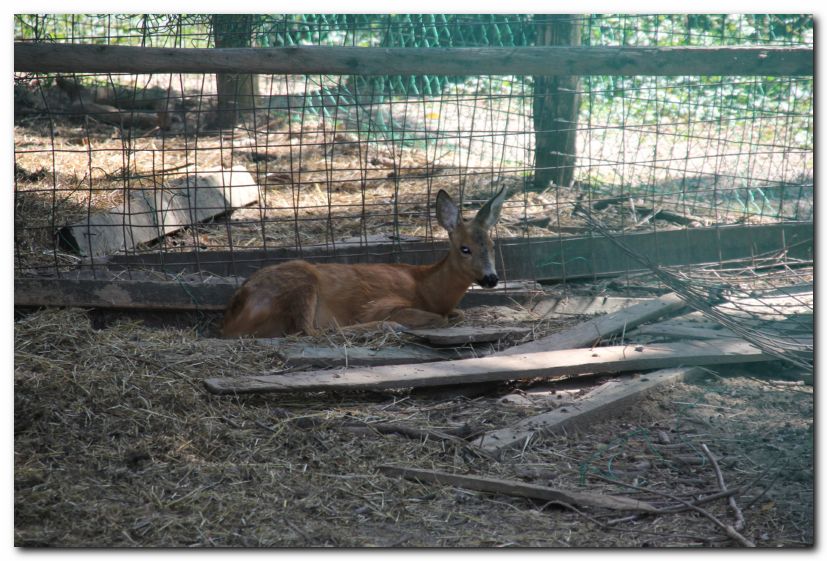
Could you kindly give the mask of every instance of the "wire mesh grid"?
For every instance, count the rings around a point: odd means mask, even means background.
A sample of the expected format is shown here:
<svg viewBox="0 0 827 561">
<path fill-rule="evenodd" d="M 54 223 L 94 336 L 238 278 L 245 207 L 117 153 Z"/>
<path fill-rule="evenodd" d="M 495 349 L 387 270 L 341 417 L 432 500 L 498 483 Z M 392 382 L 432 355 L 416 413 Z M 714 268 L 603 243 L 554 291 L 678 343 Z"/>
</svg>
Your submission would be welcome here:
<svg viewBox="0 0 827 561">
<path fill-rule="evenodd" d="M 535 76 L 362 76 L 276 75 L 235 76 L 228 82 L 215 75 L 150 74 L 15 74 L 15 272 L 17 276 L 103 271 L 114 259 L 132 275 L 145 264 L 127 258 L 155 255 L 168 276 L 181 271 L 162 265 L 178 252 L 192 257 L 189 271 L 204 279 L 208 254 L 221 255 L 233 276 L 254 251 L 293 250 L 288 256 L 315 259 L 334 251 L 338 258 L 369 252 L 380 242 L 393 246 L 392 260 L 408 260 L 431 254 L 445 236 L 429 212 L 436 192 L 444 188 L 472 209 L 505 183 L 510 193 L 496 234 L 501 246 L 597 235 L 587 216 L 596 216 L 612 235 L 743 226 L 738 235 L 759 253 L 763 225 L 813 222 L 813 77 L 627 76 L 584 76 L 551 90 Z M 527 15 L 344 15 L 235 16 L 89 16 L 77 15 L 15 16 L 16 40 L 177 47 L 316 45 L 433 47 L 456 46 L 518 46 L 543 44 L 544 19 Z M 571 16 L 585 46 L 812 45 L 811 16 L 612 16 Z M 754 270 L 720 282 L 750 292 L 799 285 L 812 278 L 812 256 L 796 252 L 806 240 L 793 239 L 783 268 L 796 274 L 756 277 Z M 562 270 L 555 281 L 624 273 L 628 285 L 639 268 L 575 270 L 593 255 L 544 255 L 529 268 L 528 276 L 547 281 L 549 262 Z M 109 229 L 122 232 L 113 246 L 87 247 L 70 228 L 87 225 L 101 215 L 110 216 Z M 556 134 L 574 139 L 572 159 L 550 164 L 541 161 L 538 145 Z M 690 279 L 710 279 L 710 272 L 728 270 L 725 248 L 715 248 L 718 257 L 702 264 L 686 262 L 679 270 Z M 580 108 L 572 119 L 542 120 L 543 108 L 561 106 L 576 98 Z M 227 198 L 226 183 L 255 186 L 255 197 L 236 205 Z M 567 184 L 536 180 L 548 168 L 571 168 Z M 219 192 L 216 199 L 201 194 L 204 180 Z M 666 244 L 654 253 L 663 258 L 673 250 Z"/>
</svg>

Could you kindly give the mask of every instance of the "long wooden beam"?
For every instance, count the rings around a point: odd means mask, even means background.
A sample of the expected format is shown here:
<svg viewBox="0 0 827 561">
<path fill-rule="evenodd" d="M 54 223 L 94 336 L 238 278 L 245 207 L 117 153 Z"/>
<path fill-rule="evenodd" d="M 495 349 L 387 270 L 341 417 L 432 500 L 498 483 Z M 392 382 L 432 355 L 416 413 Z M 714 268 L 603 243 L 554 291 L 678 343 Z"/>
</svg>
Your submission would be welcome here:
<svg viewBox="0 0 827 561">
<path fill-rule="evenodd" d="M 247 376 L 231 378 L 209 378 L 203 382 L 208 390 L 217 394 L 305 391 L 370 390 L 437 386 L 510 380 L 535 377 L 558 378 L 590 373 L 608 373 L 687 366 L 754 362 L 775 360 L 747 342 L 735 339 L 725 339 L 718 341 L 685 342 L 640 346 L 630 345 L 624 346 L 571 349 L 506 356 L 494 356 L 433 363 L 332 370 L 323 370 L 275 375 Z"/>
<path fill-rule="evenodd" d="M 107 280 L 51 278 L 47 279 L 18 278 L 14 282 L 14 306 L 37 307 L 46 306 L 142 310 L 223 311 L 236 288 L 233 283 L 193 283 L 162 281 Z"/>
<path fill-rule="evenodd" d="M 762 254 L 785 251 L 788 258 L 813 259 L 814 227 L 812 223 L 790 222 L 786 223 L 754 225 L 727 225 L 714 227 L 629 233 L 617 236 L 620 240 L 653 262 L 663 266 L 682 266 L 750 258 Z M 435 262 L 445 256 L 445 244 L 421 241 L 415 242 L 372 244 L 342 244 L 326 246 L 306 247 L 299 251 L 288 247 L 267 250 L 217 251 L 160 254 L 115 255 L 108 260 L 107 267 L 150 268 L 176 273 L 208 272 L 221 276 L 247 276 L 265 265 L 298 258 L 317 263 L 331 262 L 346 263 L 405 263 L 417 265 Z M 620 275 L 642 270 L 641 265 L 616 248 L 612 241 L 600 236 L 562 237 L 500 239 L 496 244 L 501 260 L 497 265 L 501 278 L 557 281 Z"/>
<path fill-rule="evenodd" d="M 700 75 L 814 75 L 814 49 L 806 47 L 604 47 L 432 48 L 402 48 L 299 46 L 275 48 L 167 48 L 15 42 L 14 47 L 14 71 L 22 72 L 197 73 L 308 74 L 361 75 L 650 75 L 673 76 Z"/>
<path fill-rule="evenodd" d="M 37 307 L 45 306 L 170 311 L 223 311 L 238 286 L 235 282 L 229 281 L 196 283 L 172 281 L 51 278 L 17 278 L 14 282 L 14 306 Z M 523 288 L 518 285 L 514 288 L 477 290 L 468 291 L 460 304 L 460 308 L 484 305 L 507 305 L 516 302 L 528 302 L 538 295 L 538 290 Z"/>
<path fill-rule="evenodd" d="M 113 256 L 97 267 L 104 268 L 103 280 L 15 278 L 15 306 L 67 306 L 172 310 L 223 310 L 237 285 L 233 282 L 195 284 L 164 281 L 110 280 L 105 268 L 132 270 L 146 268 L 162 270 L 176 274 L 201 271 L 227 277 L 245 277 L 264 265 L 301 257 L 313 262 L 371 263 L 392 262 L 420 264 L 433 262 L 444 255 L 444 250 L 429 242 L 340 247 L 336 252 L 324 247 L 306 249 L 301 254 L 293 250 L 223 252 L 175 253 L 123 256 Z M 629 234 L 620 238 L 651 260 L 662 265 L 687 265 L 737 259 L 748 259 L 753 255 L 788 249 L 787 258 L 813 259 L 813 225 L 802 223 L 748 226 L 743 225 L 712 228 Z M 511 279 L 529 278 L 556 280 L 611 276 L 640 270 L 640 266 L 615 249 L 609 239 L 595 238 L 558 238 L 502 240 L 497 251 L 502 255 L 502 276 Z M 517 288 L 502 292 L 487 290 L 470 290 L 464 298 L 461 307 L 529 300 L 537 294 L 532 290 Z"/>
</svg>

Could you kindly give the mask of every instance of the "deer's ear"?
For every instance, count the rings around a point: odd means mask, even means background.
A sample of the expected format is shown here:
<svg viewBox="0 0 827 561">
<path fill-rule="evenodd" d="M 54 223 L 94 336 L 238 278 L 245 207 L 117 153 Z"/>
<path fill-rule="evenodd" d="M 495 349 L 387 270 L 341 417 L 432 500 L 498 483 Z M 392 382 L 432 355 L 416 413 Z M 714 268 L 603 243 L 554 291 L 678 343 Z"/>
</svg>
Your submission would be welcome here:
<svg viewBox="0 0 827 561">
<path fill-rule="evenodd" d="M 439 190 L 436 200 L 436 212 L 438 223 L 450 233 L 454 231 L 461 219 L 460 209 L 454 202 L 445 190 Z"/>
<path fill-rule="evenodd" d="M 506 198 L 507 192 L 506 186 L 503 186 L 500 191 L 479 210 L 474 220 L 488 230 L 492 228 L 499 220 L 503 204 Z"/>
</svg>

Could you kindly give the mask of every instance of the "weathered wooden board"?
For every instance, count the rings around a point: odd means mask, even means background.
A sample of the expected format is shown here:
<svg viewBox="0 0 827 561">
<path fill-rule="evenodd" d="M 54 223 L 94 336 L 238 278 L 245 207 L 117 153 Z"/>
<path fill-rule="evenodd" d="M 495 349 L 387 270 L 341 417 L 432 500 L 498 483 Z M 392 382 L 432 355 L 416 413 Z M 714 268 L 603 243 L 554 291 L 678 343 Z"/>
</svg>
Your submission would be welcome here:
<svg viewBox="0 0 827 561">
<path fill-rule="evenodd" d="M 23 72 L 213 73 L 384 75 L 391 69 L 398 75 L 590 75 L 812 75 L 814 66 L 813 48 L 804 47 L 575 47 L 557 46 L 547 47 L 386 48 L 299 46 L 272 48 L 171 48 L 14 42 L 14 71 Z"/>
<path fill-rule="evenodd" d="M 523 419 L 513 426 L 488 432 L 476 439 L 471 443 L 491 453 L 498 454 L 507 449 L 523 445 L 538 432 L 552 434 L 582 428 L 589 424 L 606 418 L 621 411 L 654 389 L 690 379 L 702 375 L 705 370 L 695 367 L 682 367 L 661 370 L 632 378 L 608 382 L 598 387 L 572 403 L 545 413 Z"/>
<path fill-rule="evenodd" d="M 506 356 L 492 356 L 436 363 L 315 371 L 278 375 L 249 376 L 234 378 L 209 378 L 204 382 L 209 391 L 220 394 L 297 391 L 385 389 L 408 387 L 436 386 L 508 380 L 530 377 L 560 378 L 588 373 L 605 373 L 697 365 L 739 363 L 774 360 L 751 345 L 738 339 L 717 341 L 683 342 L 657 345 L 604 347 L 592 349 L 573 349 Z"/>
<path fill-rule="evenodd" d="M 630 306 L 608 315 L 597 317 L 560 332 L 498 352 L 493 356 L 512 356 L 530 353 L 587 347 L 600 340 L 647 322 L 677 311 L 685 307 L 684 303 L 676 294 L 668 294 L 661 297 Z"/>
<path fill-rule="evenodd" d="M 251 175 L 241 166 L 228 170 L 209 170 L 170 181 L 155 189 L 144 189 L 131 192 L 127 202 L 106 212 L 92 214 L 84 221 L 61 229 L 57 234 L 61 245 L 84 256 L 99 256 L 133 248 L 137 245 L 157 239 L 167 234 L 246 205 L 258 201 L 259 189 Z"/>
<path fill-rule="evenodd" d="M 406 333 L 424 339 L 430 344 L 440 346 L 462 345 L 470 343 L 493 342 L 511 336 L 524 336 L 530 332 L 529 328 L 509 327 L 483 327 L 458 326 L 445 328 L 417 329 L 406 330 Z"/>
<path fill-rule="evenodd" d="M 447 354 L 425 348 L 411 346 L 397 347 L 386 347 L 375 349 L 355 346 L 347 347 L 328 347 L 308 346 L 297 343 L 282 344 L 277 345 L 279 354 L 283 356 L 286 363 L 291 366 L 308 366 L 320 368 L 329 367 L 346 367 L 390 365 L 433 362 L 452 358 Z"/>
<path fill-rule="evenodd" d="M 545 501 L 560 502 L 573 505 L 646 512 L 657 512 L 657 508 L 648 503 L 632 498 L 543 486 L 516 481 L 467 475 L 453 474 L 431 470 L 384 465 L 378 467 L 384 474 L 420 482 L 441 484 L 490 493 L 521 497 Z"/>
<path fill-rule="evenodd" d="M 224 310 L 235 289 L 234 285 L 227 283 L 220 284 L 149 281 L 117 281 L 65 279 L 40 279 L 23 278 L 14 280 L 14 306 L 44 306 L 155 310 L 209 310 L 220 311 Z"/>
<path fill-rule="evenodd" d="M 300 258 L 312 262 L 369 263 L 404 263 L 418 265 L 433 263 L 444 257 L 447 248 L 445 243 L 419 241 L 378 244 L 342 243 L 304 247 L 300 250 L 284 248 L 238 252 L 217 251 L 164 254 L 115 255 L 108 262 L 108 266 L 128 268 L 143 267 L 175 272 L 208 272 L 225 277 L 246 277 L 265 265 Z M 813 259 L 814 228 L 812 223 L 790 223 L 752 225 L 728 225 L 706 228 L 628 233 L 616 237 L 651 261 L 665 267 L 718 262 L 722 260 L 749 259 L 758 254 L 787 250 L 790 258 Z M 502 257 L 502 267 L 498 259 L 498 271 L 502 278 L 550 281 L 615 276 L 643 270 L 639 263 L 617 249 L 612 241 L 598 236 L 515 238 L 501 239 L 496 242 L 498 256 Z"/>
<path fill-rule="evenodd" d="M 630 338 L 634 338 L 638 335 L 644 335 L 664 337 L 669 337 L 679 339 L 717 339 L 729 337 L 740 337 L 729 329 L 721 328 L 703 327 L 691 324 L 687 322 L 683 324 L 676 322 L 661 322 L 648 325 L 641 325 L 634 329 L 630 334 Z"/>
<path fill-rule="evenodd" d="M 567 296 L 562 298 L 546 298 L 536 303 L 531 310 L 538 318 L 548 318 L 563 317 L 575 315 L 592 315 L 612 313 L 634 305 L 651 301 L 651 298 L 638 298 L 603 296 Z"/>
<path fill-rule="evenodd" d="M 160 310 L 206 310 L 223 311 L 239 284 L 228 281 L 214 281 L 207 283 L 143 280 L 114 280 L 83 278 L 24 278 L 15 278 L 14 306 L 47 306 Z M 467 308 L 472 306 L 512 304 L 516 302 L 528 302 L 542 293 L 535 289 L 523 289 L 519 287 L 512 290 L 485 289 L 468 291 L 460 303 L 460 308 Z"/>
</svg>

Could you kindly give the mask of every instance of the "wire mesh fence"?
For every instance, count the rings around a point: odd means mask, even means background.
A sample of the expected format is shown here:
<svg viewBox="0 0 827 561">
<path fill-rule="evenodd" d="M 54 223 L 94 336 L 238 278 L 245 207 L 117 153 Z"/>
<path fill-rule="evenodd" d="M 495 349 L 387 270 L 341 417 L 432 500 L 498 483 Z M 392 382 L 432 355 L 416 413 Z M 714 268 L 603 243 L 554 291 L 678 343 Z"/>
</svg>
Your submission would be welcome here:
<svg viewBox="0 0 827 561">
<path fill-rule="evenodd" d="M 227 276 L 244 276 L 265 258 L 347 259 L 376 254 L 385 259 L 416 262 L 431 257 L 445 235 L 430 216 L 435 192 L 445 188 L 471 209 L 506 184 L 510 192 L 497 232 L 506 277 L 569 283 L 620 275 L 625 286 L 639 285 L 643 268 L 633 260 L 609 264 L 594 253 L 597 233 L 587 217 L 595 217 L 613 235 L 641 244 L 652 235 L 650 261 L 677 267 L 691 282 L 727 268 L 727 262 L 777 251 L 773 264 L 795 274 L 769 276 L 750 266 L 720 282 L 748 293 L 811 282 L 813 201 L 813 77 L 809 75 L 735 76 L 716 74 L 663 76 L 586 75 L 557 79 L 528 75 L 403 75 L 388 67 L 384 75 L 103 73 L 15 73 L 15 275 L 106 275 L 115 263 L 127 278 L 144 274 L 149 264 L 167 279 L 186 272 L 203 281 L 218 269 Z M 24 42 L 211 49 L 308 45 L 369 48 L 522 47 L 578 42 L 587 47 L 813 46 L 813 18 L 805 15 L 540 16 L 524 15 L 113 15 L 16 15 L 14 40 Z M 679 251 L 674 242 L 705 253 L 675 264 L 668 259 Z M 536 248 L 517 267 L 507 248 Z M 715 231 L 715 243 L 700 248 L 695 233 Z M 741 250 L 735 253 L 720 240 L 732 230 Z M 593 241 L 587 247 L 565 245 L 582 237 Z"/>
</svg>

